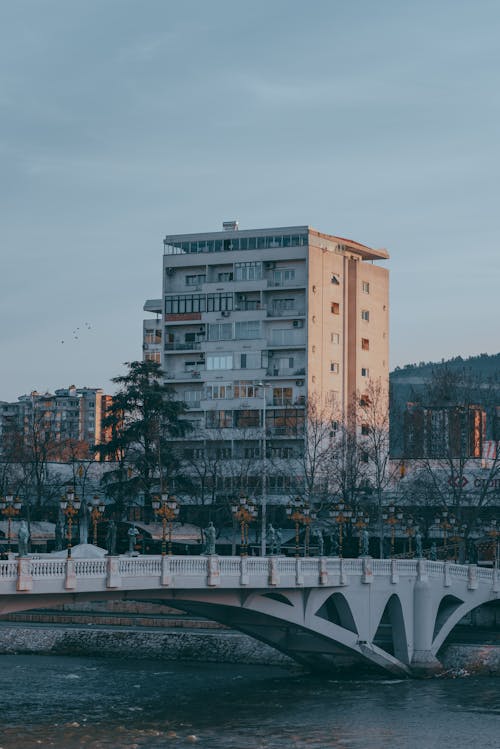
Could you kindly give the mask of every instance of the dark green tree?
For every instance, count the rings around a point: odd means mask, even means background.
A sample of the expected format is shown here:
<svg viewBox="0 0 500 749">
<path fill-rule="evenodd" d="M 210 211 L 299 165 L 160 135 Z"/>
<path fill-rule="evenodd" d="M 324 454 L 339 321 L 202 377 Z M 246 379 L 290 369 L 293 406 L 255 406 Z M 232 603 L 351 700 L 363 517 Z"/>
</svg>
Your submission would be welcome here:
<svg viewBox="0 0 500 749">
<path fill-rule="evenodd" d="M 153 494 L 172 489 L 172 480 L 179 475 L 180 462 L 172 445 L 173 441 L 184 436 L 190 428 L 189 421 L 183 418 L 188 408 L 183 402 L 174 399 L 174 390 L 163 382 L 164 374 L 159 364 L 151 361 L 134 361 L 125 363 L 127 373 L 111 379 L 119 388 L 105 414 L 102 424 L 110 436 L 106 442 L 95 447 L 102 459 L 113 461 L 113 468 L 104 474 L 103 481 L 106 492 L 114 501 L 116 514 L 123 515 L 127 508 L 136 502 L 141 493 L 144 498 L 145 507 L 149 507 Z"/>
</svg>

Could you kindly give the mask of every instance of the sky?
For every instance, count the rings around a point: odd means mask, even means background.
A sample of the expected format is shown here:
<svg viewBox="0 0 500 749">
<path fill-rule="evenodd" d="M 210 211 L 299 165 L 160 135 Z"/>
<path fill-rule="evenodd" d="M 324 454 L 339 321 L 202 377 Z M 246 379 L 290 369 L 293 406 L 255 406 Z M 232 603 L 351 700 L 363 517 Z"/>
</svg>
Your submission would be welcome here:
<svg viewBox="0 0 500 749">
<path fill-rule="evenodd" d="M 114 391 L 110 379 L 124 372 L 123 362 L 141 358 L 143 303 L 161 294 L 163 238 L 167 234 L 221 230 L 222 220 L 239 219 L 241 229 L 301 225 L 389 250 L 391 279 L 391 365 L 499 351 L 497 315 L 500 256 L 498 244 L 500 149 L 500 4 L 495 0 L 418 0 L 251 0 L 0 0 L 0 400 L 12 400 L 34 389 L 45 391 L 74 384 Z"/>
</svg>

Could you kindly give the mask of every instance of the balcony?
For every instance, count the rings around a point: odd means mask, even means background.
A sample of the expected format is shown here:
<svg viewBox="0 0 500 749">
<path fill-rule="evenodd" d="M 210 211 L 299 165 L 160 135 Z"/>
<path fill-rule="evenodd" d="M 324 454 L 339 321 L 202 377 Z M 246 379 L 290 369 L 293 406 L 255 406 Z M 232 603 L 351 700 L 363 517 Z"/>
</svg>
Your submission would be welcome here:
<svg viewBox="0 0 500 749">
<path fill-rule="evenodd" d="M 164 348 L 165 352 L 176 351 L 186 351 L 201 350 L 201 342 L 179 342 L 175 341 L 173 342 L 166 343 Z"/>
<path fill-rule="evenodd" d="M 287 318 L 304 317 L 305 315 L 305 308 L 294 309 L 282 309 L 278 307 L 272 306 L 267 308 L 267 317 Z"/>
</svg>

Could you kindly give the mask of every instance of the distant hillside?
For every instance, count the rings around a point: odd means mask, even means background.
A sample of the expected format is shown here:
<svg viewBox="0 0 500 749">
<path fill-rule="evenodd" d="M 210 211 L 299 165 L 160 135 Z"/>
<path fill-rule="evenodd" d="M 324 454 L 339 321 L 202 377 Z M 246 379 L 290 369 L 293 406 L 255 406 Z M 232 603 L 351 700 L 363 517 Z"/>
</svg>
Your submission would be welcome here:
<svg viewBox="0 0 500 749">
<path fill-rule="evenodd" d="M 391 383 L 397 382 L 403 384 L 410 379 L 423 382 L 430 378 L 432 372 L 445 367 L 453 371 L 466 371 L 473 376 L 486 380 L 493 380 L 500 377 L 500 353 L 496 354 L 482 354 L 465 358 L 458 356 L 448 360 L 442 360 L 439 362 L 423 362 L 407 364 L 402 367 L 397 367 L 390 374 L 390 379 Z"/>
</svg>

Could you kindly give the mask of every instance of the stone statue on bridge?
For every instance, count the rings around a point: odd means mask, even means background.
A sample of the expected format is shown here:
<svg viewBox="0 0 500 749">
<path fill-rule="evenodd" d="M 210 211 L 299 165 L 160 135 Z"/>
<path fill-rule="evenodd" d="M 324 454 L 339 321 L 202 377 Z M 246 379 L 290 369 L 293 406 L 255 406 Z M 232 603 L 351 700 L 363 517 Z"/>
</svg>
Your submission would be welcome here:
<svg viewBox="0 0 500 749">
<path fill-rule="evenodd" d="M 339 543 L 338 534 L 334 532 L 330 534 L 329 539 L 329 555 L 333 557 L 339 557 Z"/>
<path fill-rule="evenodd" d="M 419 530 L 418 529 L 415 536 L 415 553 L 417 558 L 421 559 L 423 556 L 422 536 Z"/>
<path fill-rule="evenodd" d="M 369 556 L 369 534 L 365 527 L 362 532 L 361 537 L 361 556 Z"/>
<path fill-rule="evenodd" d="M 271 523 L 268 525 L 266 536 L 266 541 L 268 549 L 268 554 L 272 555 L 276 554 L 276 531 Z"/>
<path fill-rule="evenodd" d="M 136 538 L 139 533 L 138 529 L 133 525 L 128 528 L 129 546 L 128 551 L 129 555 L 137 555 L 134 549 Z"/>
<path fill-rule="evenodd" d="M 278 527 L 277 529 L 275 529 L 276 552 L 277 555 L 281 555 L 282 537 L 281 531 Z"/>
<path fill-rule="evenodd" d="M 436 561 L 438 557 L 438 553 L 436 544 L 434 541 L 431 545 L 429 553 L 429 559 L 432 561 Z"/>
<path fill-rule="evenodd" d="M 25 520 L 22 520 L 19 527 L 18 536 L 18 553 L 20 557 L 25 557 L 28 553 L 28 547 L 29 539 L 30 535 L 28 526 Z"/>
<path fill-rule="evenodd" d="M 108 524 L 106 536 L 106 547 L 109 555 L 113 557 L 116 553 L 116 549 L 117 531 L 115 520 L 111 519 Z"/>
<path fill-rule="evenodd" d="M 314 536 L 316 540 L 318 551 L 318 556 L 322 557 L 324 554 L 324 540 L 322 530 L 319 528 L 314 531 Z"/>
<path fill-rule="evenodd" d="M 210 555 L 214 555 L 216 552 L 215 545 L 216 547 L 216 529 L 212 521 L 210 521 L 207 528 L 204 530 L 205 540 L 205 554 Z"/>
</svg>

